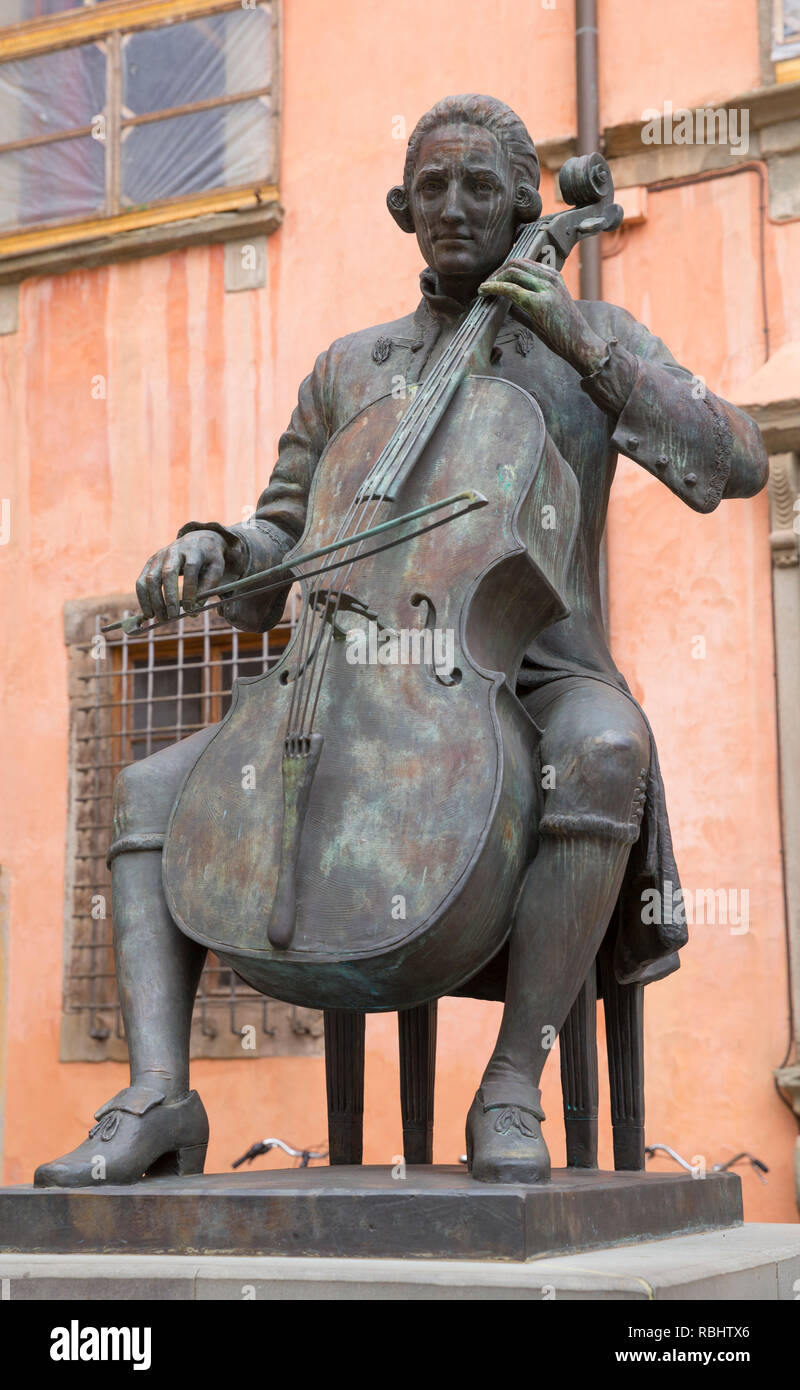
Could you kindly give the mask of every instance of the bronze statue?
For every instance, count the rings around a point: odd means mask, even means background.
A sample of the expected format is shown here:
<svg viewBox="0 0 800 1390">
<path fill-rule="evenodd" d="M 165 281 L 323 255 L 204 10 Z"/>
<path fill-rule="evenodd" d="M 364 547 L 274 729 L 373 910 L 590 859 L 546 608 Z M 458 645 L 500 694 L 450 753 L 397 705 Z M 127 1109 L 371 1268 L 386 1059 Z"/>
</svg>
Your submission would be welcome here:
<svg viewBox="0 0 800 1390">
<path fill-rule="evenodd" d="M 189 1088 L 189 1032 L 194 992 L 208 944 L 257 987 L 299 1003 L 346 1009 L 409 1007 L 461 984 L 496 955 L 510 929 L 506 1001 L 498 1040 L 467 1118 L 469 1172 L 483 1182 L 543 1182 L 550 1173 L 538 1084 L 547 1052 L 542 1037 L 561 1027 L 616 911 L 615 970 L 620 981 L 651 981 L 674 971 L 686 934 L 683 923 L 643 921 L 641 892 L 677 879 L 653 734 L 608 652 L 600 607 L 599 549 L 618 451 L 637 461 L 697 512 L 762 489 L 768 468 L 760 434 L 748 416 L 703 390 L 650 332 L 619 307 L 573 300 L 556 268 L 536 260 L 539 170 L 535 147 L 520 119 L 498 100 L 474 95 L 445 98 L 421 119 L 409 141 L 403 180 L 387 199 L 399 227 L 416 235 L 426 263 L 415 313 L 334 342 L 305 381 L 253 524 L 190 523 L 145 565 L 136 587 L 144 619 L 172 620 L 203 594 L 289 562 L 304 576 L 304 623 L 275 673 L 239 684 L 227 719 L 123 771 L 116 784 L 112 868 L 117 973 L 131 1064 L 131 1085 L 96 1112 L 98 1123 L 79 1149 L 36 1170 L 37 1185 L 90 1186 L 92 1161 L 102 1144 L 107 1182 L 136 1182 L 144 1173 L 202 1171 L 209 1128 L 202 1102 Z M 348 639 L 370 621 L 383 632 L 440 625 L 459 618 L 456 667 L 428 664 L 421 673 L 366 667 L 351 709 L 341 695 Z M 285 570 L 268 591 L 229 591 L 224 613 L 238 627 L 263 632 L 280 618 L 288 587 Z M 441 805 L 419 797 L 426 770 L 440 776 Z M 390 550 L 375 545 L 388 502 L 396 529 Z M 242 763 L 257 764 L 253 795 L 242 791 Z M 356 797 L 359 773 L 375 778 L 379 793 Z M 368 864 L 386 844 L 391 849 L 369 887 Z M 417 794 L 418 822 L 413 821 L 405 776 Z M 429 887 L 408 895 L 412 871 Z"/>
</svg>

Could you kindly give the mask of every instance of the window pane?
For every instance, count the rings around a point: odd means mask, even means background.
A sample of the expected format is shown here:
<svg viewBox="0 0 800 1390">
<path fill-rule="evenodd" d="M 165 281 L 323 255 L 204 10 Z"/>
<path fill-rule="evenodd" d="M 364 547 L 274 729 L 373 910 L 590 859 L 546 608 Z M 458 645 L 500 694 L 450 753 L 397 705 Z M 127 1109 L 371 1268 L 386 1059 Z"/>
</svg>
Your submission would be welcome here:
<svg viewBox="0 0 800 1390">
<path fill-rule="evenodd" d="M 104 209 L 104 145 L 88 136 L 0 154 L 0 228 L 70 220 L 101 214 Z"/>
<path fill-rule="evenodd" d="M 105 100 L 105 55 L 98 44 L 90 44 L 0 64 L 0 143 L 4 144 L 23 139 L 89 126 L 97 115 L 103 111 Z"/>
<path fill-rule="evenodd" d="M 273 166 L 269 110 L 262 99 L 255 100 L 128 128 L 123 133 L 122 160 L 122 196 L 124 204 L 135 205 L 196 193 L 209 189 L 244 185 L 268 178 Z"/>
<path fill-rule="evenodd" d="M 783 36 L 784 40 L 800 36 L 800 0 L 783 0 L 782 15 Z"/>
<path fill-rule="evenodd" d="M 144 114 L 236 93 L 260 89 L 270 82 L 269 59 L 269 18 L 262 9 L 243 9 L 163 28 L 134 33 L 123 38 L 123 102 L 127 114 Z"/>
</svg>

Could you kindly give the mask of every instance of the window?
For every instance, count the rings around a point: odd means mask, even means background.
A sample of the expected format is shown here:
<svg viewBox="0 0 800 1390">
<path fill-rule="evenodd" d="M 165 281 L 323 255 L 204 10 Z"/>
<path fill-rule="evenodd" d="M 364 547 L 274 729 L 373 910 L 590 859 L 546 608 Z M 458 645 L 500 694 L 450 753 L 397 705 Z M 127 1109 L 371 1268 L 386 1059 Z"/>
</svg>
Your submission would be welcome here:
<svg viewBox="0 0 800 1390">
<path fill-rule="evenodd" d="M 277 0 L 103 0 L 82 6 L 59 0 L 0 0 L 5 20 L 18 11 L 26 21 L 0 31 L 0 257 L 26 255 L 58 245 L 73 244 L 223 214 L 233 236 L 239 233 L 230 212 L 260 209 L 270 231 L 279 219 L 277 197 L 279 82 Z"/>
<path fill-rule="evenodd" d="M 778 82 L 793 81 L 800 77 L 800 0 L 773 0 L 773 41 L 771 57 L 776 66 L 776 78 Z"/>
<path fill-rule="evenodd" d="M 109 844 L 113 781 L 120 768 L 161 749 L 222 718 L 229 707 L 234 679 L 258 674 L 274 665 L 292 633 L 295 618 L 292 599 L 284 622 L 264 636 L 240 633 L 226 625 L 216 613 L 205 613 L 138 638 L 116 633 L 104 642 L 99 628 L 127 611 L 119 602 L 68 605 L 67 634 L 70 657 L 70 826 L 68 838 L 67 939 L 61 1060 L 124 1058 L 125 1046 L 113 961 L 110 877 L 104 861 Z M 322 1051 L 322 1019 L 319 1013 L 264 999 L 209 952 L 199 988 L 192 1030 L 192 1056 L 315 1055 Z"/>
</svg>

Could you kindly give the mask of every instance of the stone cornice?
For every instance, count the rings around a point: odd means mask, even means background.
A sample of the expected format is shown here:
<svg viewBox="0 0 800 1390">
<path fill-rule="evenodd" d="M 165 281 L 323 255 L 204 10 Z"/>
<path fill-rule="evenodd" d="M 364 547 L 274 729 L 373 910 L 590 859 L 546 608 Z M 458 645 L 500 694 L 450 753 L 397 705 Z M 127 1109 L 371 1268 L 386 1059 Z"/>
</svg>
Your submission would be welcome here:
<svg viewBox="0 0 800 1390">
<path fill-rule="evenodd" d="M 684 109 L 676 102 L 672 110 L 748 112 L 750 147 L 747 154 L 736 155 L 724 144 L 645 144 L 641 135 L 647 122 L 643 120 L 628 121 L 605 127 L 601 140 L 602 151 L 610 163 L 616 186 L 621 187 L 647 184 L 740 164 L 747 159 L 762 158 L 769 164 L 770 158 L 800 151 L 800 81 L 761 87 L 723 99 L 711 100 Z M 536 143 L 541 165 L 556 174 L 563 161 L 577 153 L 577 138 L 570 134 L 562 134 Z M 787 208 L 782 204 L 771 209 L 774 216 L 786 216 Z"/>
<path fill-rule="evenodd" d="M 768 453 L 775 454 L 786 452 L 800 452 L 800 399 L 796 398 L 767 404 L 744 404 L 740 407 L 755 421 L 761 431 Z"/>
<path fill-rule="evenodd" d="M 800 81 L 757 88 L 742 94 L 723 99 L 711 100 L 685 108 L 676 103 L 673 110 L 687 109 L 692 111 L 709 110 L 748 111 L 750 130 L 759 130 L 800 117 Z M 604 152 L 606 159 L 613 159 L 634 153 L 641 153 L 644 147 L 640 136 L 646 121 L 636 120 L 605 128 L 603 134 Z"/>
</svg>

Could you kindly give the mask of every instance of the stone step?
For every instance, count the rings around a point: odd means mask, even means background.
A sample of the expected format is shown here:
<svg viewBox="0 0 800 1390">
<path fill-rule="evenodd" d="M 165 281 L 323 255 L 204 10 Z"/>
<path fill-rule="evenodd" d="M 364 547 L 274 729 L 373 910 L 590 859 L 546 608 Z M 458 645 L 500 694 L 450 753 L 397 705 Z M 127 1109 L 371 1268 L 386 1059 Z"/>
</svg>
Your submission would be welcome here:
<svg viewBox="0 0 800 1390">
<path fill-rule="evenodd" d="M 693 1234 L 578 1254 L 514 1262 L 336 1258 L 109 1255 L 0 1254 L 0 1289 L 4 1300 L 168 1300 L 199 1301 L 306 1300 L 321 1301 L 447 1300 L 780 1301 L 800 1300 L 800 1229 L 797 1225 L 749 1224 L 725 1231 Z M 724 1320 L 717 1314 L 709 1319 L 717 1324 Z"/>
</svg>

